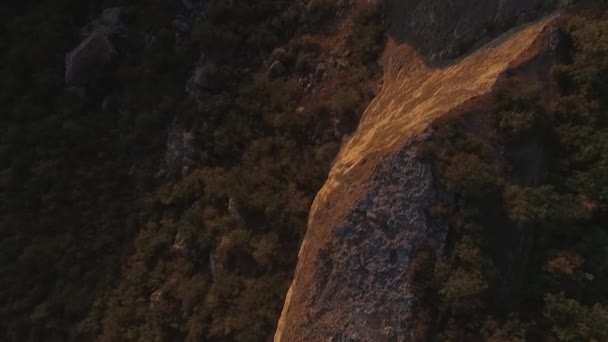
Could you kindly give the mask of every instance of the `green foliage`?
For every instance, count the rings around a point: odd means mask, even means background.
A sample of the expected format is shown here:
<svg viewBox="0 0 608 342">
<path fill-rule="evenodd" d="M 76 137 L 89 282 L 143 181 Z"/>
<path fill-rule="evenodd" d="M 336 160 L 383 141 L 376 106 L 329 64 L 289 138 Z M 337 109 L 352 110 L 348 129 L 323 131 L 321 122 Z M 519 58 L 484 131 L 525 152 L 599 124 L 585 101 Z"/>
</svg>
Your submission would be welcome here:
<svg viewBox="0 0 608 342">
<path fill-rule="evenodd" d="M 482 300 L 482 295 L 488 286 L 483 277 L 479 272 L 466 270 L 459 268 L 447 270 L 451 266 L 445 265 L 438 265 L 437 277 L 442 284 L 438 292 L 441 297 L 443 304 L 459 314 L 470 314 L 481 307 Z"/>
<path fill-rule="evenodd" d="M 553 322 L 553 331 L 560 341 L 602 341 L 608 339 L 608 308 L 600 304 L 596 304 L 591 307 L 585 306 L 573 299 L 566 298 L 563 293 L 558 294 L 547 294 L 545 297 L 545 314 L 549 320 Z"/>
<path fill-rule="evenodd" d="M 313 145 L 309 138 L 310 120 L 294 115 L 300 91 L 298 83 L 257 81 L 248 78 L 268 50 L 286 43 L 299 27 L 300 16 L 287 1 L 226 2 L 212 1 L 205 20 L 197 22 L 190 36 L 176 40 L 172 22 L 175 17 L 175 3 L 157 0 L 140 4 L 132 3 L 126 10 L 127 36 L 112 38 L 120 52 L 115 64 L 104 73 L 103 81 L 85 90 L 85 97 L 63 90 L 64 54 L 77 45 L 81 28 L 102 10 L 101 4 L 60 0 L 29 2 L 0 11 L 2 38 L 6 29 L 11 40 L 0 59 L 5 67 L 0 68 L 0 103 L 7 115 L 0 116 L 0 243 L 2 247 L 0 337 L 3 341 L 102 340 L 263 340 L 271 334 L 280 310 L 312 197 L 323 182 L 336 149 L 334 142 Z M 194 127 L 205 169 L 192 171 L 186 178 L 160 186 L 154 176 L 166 143 L 166 128 L 176 119 Z M 182 90 L 201 49 L 217 64 L 224 93 L 215 95 L 197 109 Z M 226 211 L 227 198 L 232 195 L 240 200 L 252 226 L 240 227 Z M 305 36 L 298 41 L 300 52 L 318 53 L 319 45 L 312 36 Z M 225 269 L 212 277 L 208 264 L 212 254 Z"/>
<path fill-rule="evenodd" d="M 493 182 L 493 177 L 491 168 L 476 155 L 472 154 L 459 152 L 450 158 L 444 174 L 444 180 L 448 190 L 463 194 L 464 196 L 473 197 L 477 197 L 482 195 L 488 191 Z"/>
<path fill-rule="evenodd" d="M 278 234 L 270 233 L 265 235 L 256 241 L 253 242 L 253 246 L 254 250 L 252 254 L 254 258 L 262 267 L 266 267 L 270 266 L 272 262 L 274 257 L 277 253 L 279 246 L 279 241 Z"/>
<path fill-rule="evenodd" d="M 313 60 L 321 51 L 321 47 L 320 43 L 318 39 L 309 34 L 303 34 L 289 41 L 289 50 L 297 56 L 296 67 L 299 59 L 306 58 L 299 63 L 310 62 L 311 66 L 313 64 Z"/>
<path fill-rule="evenodd" d="M 557 216 L 556 210 L 557 204 L 560 200 L 551 186 L 544 186 L 536 188 L 522 188 L 516 185 L 506 187 L 504 195 L 505 201 L 508 208 L 509 216 L 513 221 L 519 224 L 525 224 L 543 222 L 551 219 Z"/>
<path fill-rule="evenodd" d="M 300 53 L 297 57 L 295 64 L 295 70 L 300 73 L 305 74 L 309 73 L 313 71 L 314 71 L 315 66 L 314 65 L 313 59 L 310 54 L 304 53 Z"/>
<path fill-rule="evenodd" d="M 499 128 L 506 134 L 510 136 L 520 136 L 526 133 L 531 131 L 537 121 L 537 117 L 536 113 L 532 112 L 520 112 L 508 111 L 506 112 L 501 112 L 499 115 L 500 119 Z"/>
<path fill-rule="evenodd" d="M 355 55 L 359 57 L 364 63 L 370 62 L 376 59 L 381 51 L 384 34 L 384 28 L 382 24 L 380 11 L 378 7 L 370 2 L 366 2 L 358 1 L 355 7 L 354 14 L 354 20 L 355 26 L 352 41 Z"/>
<path fill-rule="evenodd" d="M 608 33 L 607 20 L 578 17 L 567 24 L 566 30 L 572 44 L 563 63 L 552 70 L 559 88 L 515 76 L 505 78 L 498 87 L 494 127 L 484 127 L 485 132 L 454 119 L 438 123 L 436 136 L 425 143 L 425 156 L 434 163 L 445 191 L 462 196 L 450 206 L 442 208 L 442 217 L 446 217 L 451 227 L 447 245 L 448 251 L 435 268 L 436 292 L 427 295 L 429 299 L 438 298 L 442 305 L 439 310 L 447 324 L 441 327 L 442 336 L 465 336 L 469 339 L 508 341 L 532 338 L 566 341 L 602 341 L 608 338 L 605 288 L 608 278 L 602 275 L 606 272 L 606 215 L 608 207 L 606 187 L 606 167 L 608 163 L 608 141 L 606 116 L 608 89 L 606 85 L 608 45 L 605 38 Z M 521 165 L 531 151 L 537 151 L 537 166 Z M 523 179 L 517 172 L 525 168 L 536 175 Z M 483 325 L 481 333 L 475 329 Z"/>
<path fill-rule="evenodd" d="M 483 303 L 484 294 L 487 289 L 492 267 L 492 262 L 484 254 L 478 242 L 473 240 L 469 235 L 455 245 L 451 257 L 447 260 L 442 261 L 437 264 L 435 268 L 435 278 L 438 285 L 438 294 L 441 299 L 443 307 L 445 311 L 465 315 L 469 315 L 473 314 L 482 307 Z"/>
<path fill-rule="evenodd" d="M 484 336 L 488 342 L 522 342 L 526 341 L 526 328 L 524 324 L 518 320 L 514 319 L 511 319 L 499 326 L 497 326 L 497 322 L 491 319 L 486 321 L 486 323 L 484 326 L 484 330 L 488 329 L 488 333 Z"/>
<path fill-rule="evenodd" d="M 541 86 L 538 84 L 524 80 L 508 79 L 500 86 L 498 94 L 498 109 L 508 111 L 525 111 L 538 109 L 540 98 Z"/>
<path fill-rule="evenodd" d="M 335 94 L 333 94 L 329 101 L 329 108 L 340 116 L 344 116 L 348 114 L 352 114 L 357 108 L 360 103 L 360 97 L 356 90 L 351 88 L 346 89 L 342 89 L 338 90 Z"/>
</svg>

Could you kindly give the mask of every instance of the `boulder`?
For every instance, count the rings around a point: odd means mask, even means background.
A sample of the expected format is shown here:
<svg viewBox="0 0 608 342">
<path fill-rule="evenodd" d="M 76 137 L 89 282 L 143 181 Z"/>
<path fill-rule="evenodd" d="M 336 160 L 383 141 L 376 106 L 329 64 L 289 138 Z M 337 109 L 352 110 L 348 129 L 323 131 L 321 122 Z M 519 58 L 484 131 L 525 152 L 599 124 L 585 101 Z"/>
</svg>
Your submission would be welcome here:
<svg viewBox="0 0 608 342">
<path fill-rule="evenodd" d="M 385 17 L 390 24 L 388 34 L 397 42 L 410 44 L 430 62 L 440 64 L 443 60 L 457 58 L 474 49 L 481 40 L 493 38 L 522 21 L 528 21 L 548 13 L 557 8 L 561 8 L 570 5 L 571 0 L 492 0 L 479 2 L 467 1 L 453 1 L 433 0 L 421 1 L 383 0 L 382 5 Z"/>
<path fill-rule="evenodd" d="M 98 32 L 102 33 L 107 36 L 117 35 L 124 33 L 126 29 L 123 22 L 125 12 L 122 7 L 113 7 L 104 9 L 98 18 L 92 21 L 83 28 L 82 32 L 82 36 L 88 37 L 94 32 Z"/>
<path fill-rule="evenodd" d="M 335 61 L 336 65 L 338 68 L 339 69 L 346 69 L 349 65 L 348 61 L 345 59 L 340 58 Z"/>
<path fill-rule="evenodd" d="M 177 233 L 174 240 L 174 244 L 172 245 L 171 250 L 176 256 L 178 256 L 186 258 L 189 256 L 189 252 L 186 240 L 184 238 L 180 233 Z"/>
<path fill-rule="evenodd" d="M 111 63 L 117 54 L 113 46 L 105 34 L 95 31 L 76 48 L 66 55 L 65 63 L 66 67 L 65 78 L 65 82 L 69 85 L 82 86 L 87 84 L 99 71 L 103 67 Z"/>
<path fill-rule="evenodd" d="M 212 63 L 205 63 L 204 65 L 196 69 L 192 78 L 193 84 L 198 88 L 206 90 L 215 90 L 221 88 L 221 84 L 219 75 L 219 71 L 216 65 Z"/>
<path fill-rule="evenodd" d="M 284 57 L 287 53 L 287 50 L 284 48 L 280 47 L 275 49 L 274 49 L 271 55 L 271 60 L 272 62 L 277 61 L 282 61 Z"/>
<path fill-rule="evenodd" d="M 182 126 L 176 123 L 174 123 L 169 130 L 168 134 L 166 150 L 164 160 L 165 164 L 163 168 L 166 172 L 163 176 L 173 177 L 180 174 L 183 176 L 187 175 L 191 167 L 195 165 L 196 153 L 193 143 L 193 136 L 192 132 L 184 130 Z"/>
<path fill-rule="evenodd" d="M 228 253 L 227 248 L 229 244 L 228 240 L 224 235 L 220 241 L 216 248 L 212 251 L 209 257 L 209 267 L 212 278 L 215 279 L 223 273 L 224 273 L 228 266 Z"/>
<path fill-rule="evenodd" d="M 278 78 L 283 76 L 287 73 L 287 69 L 283 64 L 283 63 L 277 60 L 278 61 L 273 62 L 269 68 L 268 71 L 268 75 L 270 79 Z"/>
<path fill-rule="evenodd" d="M 167 170 L 163 169 L 161 169 L 155 173 L 155 179 L 163 179 L 167 174 Z"/>
<path fill-rule="evenodd" d="M 101 23 L 106 26 L 110 28 L 114 28 L 118 29 L 122 26 L 122 22 L 123 10 L 121 7 L 114 7 L 112 8 L 108 8 L 103 10 L 100 18 Z"/>
<path fill-rule="evenodd" d="M 315 69 L 315 74 L 318 76 L 322 76 L 326 71 L 326 67 L 324 63 L 318 63 Z"/>
<path fill-rule="evenodd" d="M 236 222 L 239 227 L 246 227 L 246 222 L 244 213 L 241 207 L 237 201 L 232 197 L 229 198 L 228 207 L 228 212 L 231 218 Z"/>
<path fill-rule="evenodd" d="M 182 5 L 183 5 L 185 9 L 190 10 L 194 9 L 194 5 L 191 0 L 182 0 Z"/>
<path fill-rule="evenodd" d="M 190 24 L 184 20 L 178 18 L 173 21 L 173 26 L 178 32 L 182 33 L 186 33 L 190 32 L 191 28 Z"/>
</svg>

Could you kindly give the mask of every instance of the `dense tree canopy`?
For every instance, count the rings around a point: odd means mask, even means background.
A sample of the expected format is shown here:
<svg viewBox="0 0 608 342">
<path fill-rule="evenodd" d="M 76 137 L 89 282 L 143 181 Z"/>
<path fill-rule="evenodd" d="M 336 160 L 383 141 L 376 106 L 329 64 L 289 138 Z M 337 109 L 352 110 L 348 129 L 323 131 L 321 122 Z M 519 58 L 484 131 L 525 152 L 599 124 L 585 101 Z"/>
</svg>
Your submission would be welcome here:
<svg viewBox="0 0 608 342">
<path fill-rule="evenodd" d="M 382 37 L 377 16 L 367 10 L 357 23 L 363 31 L 359 51 L 352 59 L 350 76 L 340 81 L 336 96 L 317 99 L 318 104 L 296 114 L 303 91 L 301 84 L 289 78 L 267 79 L 258 73 L 275 47 L 286 46 L 285 68 L 304 71 L 304 63 L 315 63 L 321 48 L 316 34 L 337 9 L 330 1 L 316 1 L 309 16 L 293 7 L 293 1 L 208 1 L 202 9 L 204 20 L 195 21 L 189 33 L 177 34 L 175 20 L 181 5 L 174 1 L 14 1 L 0 6 L 0 246 L 0 339 L 6 341 L 129 340 L 250 341 L 265 340 L 273 333 L 295 263 L 295 258 L 312 198 L 323 183 L 341 137 L 323 134 L 336 116 L 347 132 L 353 129 L 364 103 L 369 100 L 368 80 L 372 77 L 362 61 L 372 60 Z M 85 86 L 72 88 L 64 83 L 65 55 L 83 40 L 81 34 L 106 8 L 121 6 L 121 32 L 110 37 L 118 57 Z M 169 130 L 178 126 L 193 134 L 195 166 L 180 176 L 171 172 L 164 178 L 155 176 L 163 166 Z M 194 101 L 184 89 L 201 54 L 214 63 L 205 81 L 216 83 L 203 101 Z"/>
</svg>

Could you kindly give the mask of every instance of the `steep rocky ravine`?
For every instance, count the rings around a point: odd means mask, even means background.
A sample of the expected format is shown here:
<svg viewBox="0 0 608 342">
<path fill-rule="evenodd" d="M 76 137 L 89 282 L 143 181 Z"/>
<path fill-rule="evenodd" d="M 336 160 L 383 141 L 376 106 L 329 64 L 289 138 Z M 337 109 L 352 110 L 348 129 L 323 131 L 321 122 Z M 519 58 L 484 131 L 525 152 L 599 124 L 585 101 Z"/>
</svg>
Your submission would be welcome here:
<svg viewBox="0 0 608 342">
<path fill-rule="evenodd" d="M 407 275 L 413 252 L 432 236 L 441 242 L 448 230 L 444 224 L 429 221 L 425 212 L 437 195 L 430 166 L 414 158 L 416 141 L 423 139 L 428 126 L 434 120 L 459 108 L 469 101 L 491 92 L 498 78 L 508 69 L 523 64 L 554 46 L 555 31 L 553 15 L 515 29 L 480 47 L 473 52 L 457 60 L 437 66 L 430 66 L 428 60 L 413 46 L 394 39 L 389 41 L 383 59 L 386 74 L 384 88 L 366 111 L 355 134 L 343 147 L 332 168 L 327 181 L 315 198 L 309 218 L 307 234 L 301 247 L 296 272 L 284 306 L 274 341 L 355 340 L 359 341 L 406 340 L 413 338 L 410 325 L 415 301 Z"/>
</svg>

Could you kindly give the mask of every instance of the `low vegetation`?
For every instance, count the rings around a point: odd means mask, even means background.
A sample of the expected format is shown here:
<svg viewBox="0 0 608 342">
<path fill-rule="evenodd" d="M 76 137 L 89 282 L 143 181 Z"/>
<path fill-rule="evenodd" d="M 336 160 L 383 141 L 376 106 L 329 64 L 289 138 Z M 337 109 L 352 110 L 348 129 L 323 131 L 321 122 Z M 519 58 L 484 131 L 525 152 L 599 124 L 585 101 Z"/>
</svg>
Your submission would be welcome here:
<svg viewBox="0 0 608 342">
<path fill-rule="evenodd" d="M 103 9 L 99 3 L 61 1 L 16 2 L 13 8 L 0 11 L 0 35 L 11 37 L 10 47 L 2 53 L 0 66 L 0 107 L 8 110 L 0 119 L 0 242 L 1 246 L 0 339 L 7 341 L 129 340 L 262 341 L 272 335 L 295 264 L 297 252 L 312 199 L 325 180 L 332 159 L 338 151 L 340 134 L 326 134 L 336 121 L 341 135 L 354 129 L 359 113 L 371 96 L 367 84 L 371 76 L 363 64 L 353 58 L 350 75 L 339 82 L 333 97 L 318 99 L 319 106 L 299 103 L 304 90 L 294 76 L 270 80 L 260 73 L 264 61 L 277 46 L 287 46 L 286 66 L 303 74 L 314 72 L 321 46 L 315 31 L 302 24 L 304 14 L 292 7 L 292 1 L 210 1 L 204 18 L 188 34 L 177 40 L 172 24 L 176 12 L 175 1 L 130 1 L 126 8 L 128 37 L 118 38 L 120 57 L 102 81 L 82 94 L 64 87 L 64 54 L 78 44 L 80 29 Z M 166 146 L 167 128 L 176 121 L 193 130 L 197 165 L 183 176 L 164 181 L 155 178 Z M 211 93 L 199 104 L 187 97 L 183 88 L 201 51 L 214 63 L 214 75 L 221 80 L 221 89 Z M 314 1 L 311 9 L 328 20 L 335 11 L 334 1 Z M 300 104 L 308 107 L 304 112 L 296 110 Z"/>
<path fill-rule="evenodd" d="M 556 91 L 542 83 L 530 84 L 530 80 L 512 76 L 502 82 L 497 93 L 493 122 L 472 128 L 485 113 L 466 113 L 462 117 L 443 120 L 435 124 L 436 134 L 421 149 L 420 157 L 431 161 L 446 193 L 430 213 L 450 222 L 447 254 L 436 263 L 434 276 L 420 283 L 426 294 L 425 300 L 437 304 L 437 314 L 442 340 L 472 340 L 513 341 L 554 339 L 561 341 L 602 341 L 608 337 L 608 299 L 603 289 L 608 285 L 605 247 L 608 243 L 607 221 L 606 170 L 608 163 L 608 124 L 604 99 L 608 96 L 605 73 L 608 66 L 604 57 L 608 51 L 608 20 L 601 18 L 572 18 L 564 28 L 564 40 L 572 42 L 563 63 L 554 68 L 551 75 L 557 84 Z"/>
</svg>

